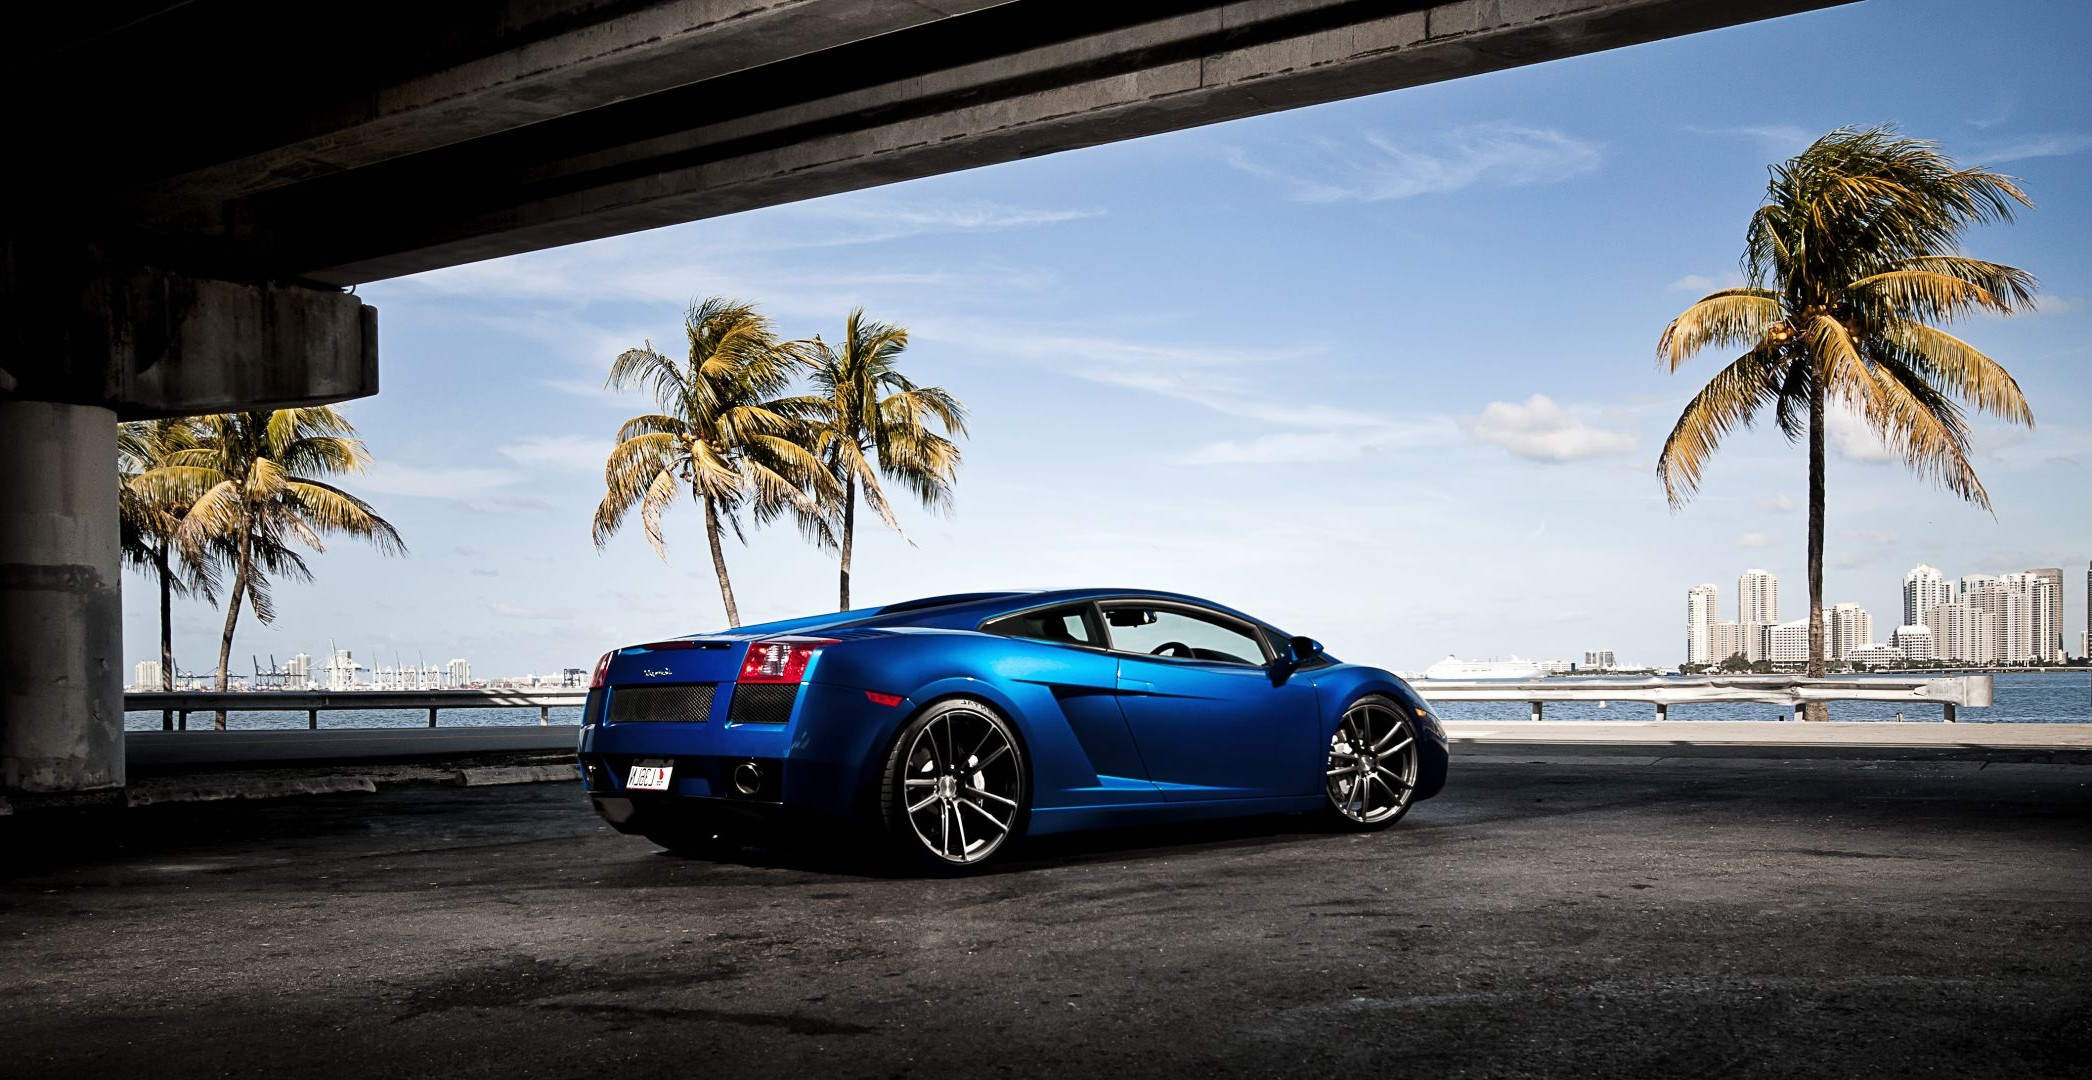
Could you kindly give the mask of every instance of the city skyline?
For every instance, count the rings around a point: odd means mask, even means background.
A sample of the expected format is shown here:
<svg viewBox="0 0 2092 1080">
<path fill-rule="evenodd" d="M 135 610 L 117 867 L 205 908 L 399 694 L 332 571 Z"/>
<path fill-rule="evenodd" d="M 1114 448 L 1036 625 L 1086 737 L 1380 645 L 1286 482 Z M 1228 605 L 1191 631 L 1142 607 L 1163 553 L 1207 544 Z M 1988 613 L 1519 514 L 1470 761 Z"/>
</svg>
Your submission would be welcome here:
<svg viewBox="0 0 2092 1080">
<path fill-rule="evenodd" d="M 2063 617 L 2063 570 L 2045 566 L 1995 574 L 1966 574 L 1950 583 L 1938 568 L 1922 562 L 1903 575 L 1900 612 L 1903 618 L 1883 642 L 1876 640 L 1873 614 L 1861 604 L 1826 598 L 1821 609 L 1826 660 L 1876 662 L 1937 659 L 1976 664 L 2035 662 L 2054 665 L 2072 657 L 2070 630 Z M 1719 664 L 1737 654 L 1752 662 L 1796 663 L 1808 660 L 1808 618 L 1779 620 L 1777 576 L 1753 567 L 1739 575 L 1736 588 L 1736 620 L 1722 620 L 1718 586 L 1705 582 L 1686 589 L 1685 664 Z M 2088 600 L 2085 642 L 2092 642 L 2092 600 Z M 2088 586 L 2092 586 L 2092 563 L 2088 563 Z"/>
<path fill-rule="evenodd" d="M 336 691 L 363 689 L 406 690 L 463 689 L 479 686 L 546 685 L 574 685 L 577 674 L 586 674 L 586 668 L 564 666 L 547 673 L 526 672 L 519 674 L 473 677 L 470 660 L 457 656 L 439 665 L 418 659 L 412 667 L 397 659 L 393 665 L 367 665 L 355 660 L 351 649 L 334 649 L 316 666 L 310 653 L 298 652 L 282 663 L 262 670 L 258 656 L 252 661 L 249 670 L 230 673 L 235 689 L 325 690 Z M 159 658 L 136 660 L 126 691 L 159 691 L 163 685 L 164 665 Z M 177 662 L 176 689 L 210 689 L 215 671 L 183 670 Z"/>
</svg>

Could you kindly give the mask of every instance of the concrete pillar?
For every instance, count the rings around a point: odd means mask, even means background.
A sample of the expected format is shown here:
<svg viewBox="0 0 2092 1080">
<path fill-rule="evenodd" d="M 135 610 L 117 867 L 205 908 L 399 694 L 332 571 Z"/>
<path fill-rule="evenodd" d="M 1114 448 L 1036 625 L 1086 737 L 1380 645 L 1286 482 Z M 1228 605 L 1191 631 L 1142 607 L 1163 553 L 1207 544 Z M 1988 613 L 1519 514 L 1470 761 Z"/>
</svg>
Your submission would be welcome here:
<svg viewBox="0 0 2092 1080">
<path fill-rule="evenodd" d="M 0 399 L 0 642 L 0 792 L 27 794 L 120 788 L 125 783 L 118 502 L 115 466 L 117 417 L 111 408 Z"/>
</svg>

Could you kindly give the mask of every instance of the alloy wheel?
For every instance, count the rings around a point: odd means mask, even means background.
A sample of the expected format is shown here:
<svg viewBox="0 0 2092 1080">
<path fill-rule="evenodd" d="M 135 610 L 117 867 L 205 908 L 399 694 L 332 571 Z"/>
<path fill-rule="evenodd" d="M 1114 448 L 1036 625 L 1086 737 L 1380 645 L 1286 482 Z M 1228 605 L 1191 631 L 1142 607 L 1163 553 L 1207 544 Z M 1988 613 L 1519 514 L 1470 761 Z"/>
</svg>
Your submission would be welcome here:
<svg viewBox="0 0 2092 1080">
<path fill-rule="evenodd" d="M 913 734 L 906 751 L 901 782 L 902 808 L 916 837 L 931 856 L 955 866 L 979 863 L 1000 848 L 1016 827 L 1023 803 L 1023 768 L 1014 737 L 1002 719 L 981 709 L 961 705 L 948 707 L 930 716 Z"/>
<path fill-rule="evenodd" d="M 1371 826 L 1389 821 L 1406 811 L 1415 789 L 1418 772 L 1418 749 L 1413 722 L 1390 703 L 1370 699 L 1358 702 L 1346 711 L 1332 736 L 1326 770 L 1326 788 L 1331 807 L 1351 822 Z"/>
</svg>

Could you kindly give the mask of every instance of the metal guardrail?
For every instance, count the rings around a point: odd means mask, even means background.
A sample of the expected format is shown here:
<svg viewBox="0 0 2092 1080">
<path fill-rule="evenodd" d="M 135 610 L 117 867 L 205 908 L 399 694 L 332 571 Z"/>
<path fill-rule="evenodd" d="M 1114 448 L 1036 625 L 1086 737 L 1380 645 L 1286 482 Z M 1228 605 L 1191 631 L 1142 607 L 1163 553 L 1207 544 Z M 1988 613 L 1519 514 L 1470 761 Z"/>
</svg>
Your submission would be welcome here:
<svg viewBox="0 0 2092 1080">
<path fill-rule="evenodd" d="M 307 712 L 309 730 L 319 730 L 319 712 L 328 711 L 364 710 L 427 711 L 428 727 L 436 728 L 440 710 L 538 707 L 540 727 L 548 724 L 551 708 L 584 706 L 588 690 L 577 688 L 525 690 L 339 691 L 157 691 L 125 693 L 125 712 L 162 712 L 162 730 L 187 730 L 189 715 L 194 712 Z"/>
<path fill-rule="evenodd" d="M 1593 702 L 1634 701 L 1654 704 L 1656 721 L 1666 720 L 1671 704 L 1770 703 L 1793 707 L 1807 702 L 1874 701 L 1942 705 L 1944 722 L 1953 723 L 1959 707 L 1988 707 L 1993 703 L 1994 683 L 1990 674 L 1927 679 L 1821 678 L 1786 676 L 1652 678 L 1598 683 L 1541 681 L 1529 682 L 1412 682 L 1412 686 L 1429 701 L 1523 701 L 1529 704 L 1531 721 L 1541 721 L 1545 702 Z"/>
<path fill-rule="evenodd" d="M 1927 679 L 1811 679 L 1789 676 L 1655 678 L 1597 683 L 1555 681 L 1517 682 L 1436 682 L 1424 679 L 1411 684 L 1429 701 L 1523 701 L 1529 703 L 1531 720 L 1542 720 L 1545 702 L 1635 701 L 1654 704 L 1656 720 L 1666 720 L 1670 705 L 1752 702 L 1793 706 L 1812 701 L 1884 701 L 1942 705 L 1946 722 L 1954 722 L 1958 707 L 1988 707 L 1993 701 L 1993 676 L 1977 675 Z M 548 724 L 550 708 L 584 706 L 587 690 L 315 691 L 159 691 L 126 693 L 126 712 L 162 712 L 164 730 L 187 730 L 188 716 L 195 712 L 306 711 L 310 730 L 319 729 L 319 712 L 351 710 L 427 710 L 429 728 L 436 727 L 441 709 L 539 708 L 539 725 Z"/>
</svg>

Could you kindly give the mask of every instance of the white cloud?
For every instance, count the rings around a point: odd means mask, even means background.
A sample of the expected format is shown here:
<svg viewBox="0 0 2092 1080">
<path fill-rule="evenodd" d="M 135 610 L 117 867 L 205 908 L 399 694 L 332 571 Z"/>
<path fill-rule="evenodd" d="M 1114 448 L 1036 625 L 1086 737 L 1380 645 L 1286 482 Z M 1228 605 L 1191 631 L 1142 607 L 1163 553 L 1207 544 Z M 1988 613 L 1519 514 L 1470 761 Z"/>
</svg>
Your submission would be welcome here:
<svg viewBox="0 0 2092 1080">
<path fill-rule="evenodd" d="M 1414 422 L 1383 422 L 1377 425 L 1333 431 L 1273 433 L 1249 439 L 1221 441 L 1205 445 L 1178 459 L 1184 463 L 1201 465 L 1311 463 L 1351 459 L 1399 449 L 1444 445 L 1458 433 L 1455 425 L 1443 417 Z"/>
<path fill-rule="evenodd" d="M 1799 507 L 1796 501 L 1790 496 L 1783 492 L 1777 492 L 1770 496 L 1756 500 L 1754 505 L 1758 508 L 1767 512 L 1785 514 L 1796 512 Z"/>
<path fill-rule="evenodd" d="M 848 224 L 852 229 L 826 229 L 805 240 L 800 246 L 827 246 L 869 243 L 915 235 L 992 232 L 1035 227 L 1104 216 L 1106 210 L 1094 208 L 1074 209 L 1021 207 L 982 201 L 952 202 L 910 202 L 885 197 L 861 196 L 845 199 L 823 200 L 797 205 L 796 214 L 811 221 Z"/>
<path fill-rule="evenodd" d="M 1714 127 L 1686 126 L 1685 131 L 1700 135 L 1744 138 L 1756 141 L 1770 152 L 1786 157 L 1797 155 L 1814 142 L 1821 134 L 1790 124 L 1765 124 L 1728 127 Z"/>
<path fill-rule="evenodd" d="M 1291 198 L 1307 202 L 1380 201 L 1451 192 L 1477 185 L 1511 187 L 1561 181 L 1595 171 L 1603 158 L 1598 145 L 1554 130 L 1495 123 L 1459 127 L 1432 141 L 1398 141 L 1376 132 L 1364 134 L 1365 149 L 1325 139 L 1287 154 L 1290 166 L 1282 168 L 1258 162 L 1241 150 L 1231 150 L 1226 159 L 1234 168 L 1287 187 Z"/>
<path fill-rule="evenodd" d="M 1872 545 L 1892 545 L 1899 542 L 1899 536 L 1895 531 L 1873 530 L 1852 530 L 1839 533 L 1841 539 Z"/>
<path fill-rule="evenodd" d="M 576 435 L 533 436 L 498 448 L 499 454 L 520 465 L 554 471 L 600 475 L 611 447 L 610 438 Z"/>
<path fill-rule="evenodd" d="M 1772 539 L 1764 533 L 1752 532 L 1740 535 L 1736 538 L 1735 547 L 1745 549 L 1757 549 L 1771 547 Z"/>
<path fill-rule="evenodd" d="M 2039 158 L 2070 156 L 2092 148 L 2092 134 L 2058 133 L 2029 136 L 1972 156 L 1975 160 L 1992 164 Z"/>
<path fill-rule="evenodd" d="M 1860 413 L 1848 406 L 1834 403 L 1826 412 L 1828 442 L 1833 450 L 1841 456 L 1854 461 L 1871 462 L 1899 461 L 1901 457 L 1880 438 Z"/>
<path fill-rule="evenodd" d="M 1556 463 L 1631 453 L 1637 448 L 1632 434 L 1590 424 L 1544 395 L 1535 394 L 1522 405 L 1499 401 L 1490 403 L 1479 416 L 1463 423 L 1470 437 L 1478 442 L 1495 445 L 1527 460 Z"/>
<path fill-rule="evenodd" d="M 1718 290 L 1739 287 L 1744 283 L 1740 274 L 1730 272 L 1719 276 L 1713 276 L 1694 273 L 1685 275 L 1669 283 L 1666 287 L 1667 292 L 1704 295 Z"/>
<path fill-rule="evenodd" d="M 374 466 L 370 472 L 356 481 L 355 488 L 360 491 L 408 497 L 462 498 L 516 482 L 522 476 L 511 470 L 467 467 L 420 467 L 389 462 Z"/>
</svg>

